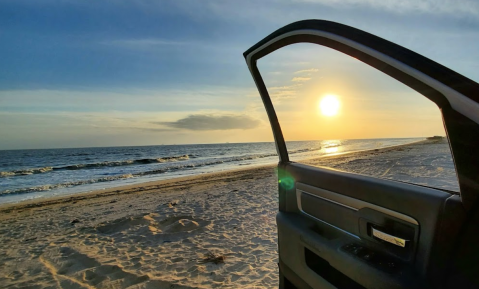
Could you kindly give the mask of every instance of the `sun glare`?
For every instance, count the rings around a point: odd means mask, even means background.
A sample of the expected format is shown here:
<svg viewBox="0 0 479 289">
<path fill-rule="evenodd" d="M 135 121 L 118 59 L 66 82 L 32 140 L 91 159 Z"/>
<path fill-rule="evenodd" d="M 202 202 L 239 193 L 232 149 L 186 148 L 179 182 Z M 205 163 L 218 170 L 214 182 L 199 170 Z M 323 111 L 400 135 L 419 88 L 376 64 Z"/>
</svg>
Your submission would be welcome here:
<svg viewBox="0 0 479 289">
<path fill-rule="evenodd" d="M 337 97 L 333 95 L 327 95 L 320 100 L 319 107 L 321 111 L 322 114 L 326 116 L 333 116 L 337 115 L 338 111 L 339 111 L 340 103 Z"/>
</svg>

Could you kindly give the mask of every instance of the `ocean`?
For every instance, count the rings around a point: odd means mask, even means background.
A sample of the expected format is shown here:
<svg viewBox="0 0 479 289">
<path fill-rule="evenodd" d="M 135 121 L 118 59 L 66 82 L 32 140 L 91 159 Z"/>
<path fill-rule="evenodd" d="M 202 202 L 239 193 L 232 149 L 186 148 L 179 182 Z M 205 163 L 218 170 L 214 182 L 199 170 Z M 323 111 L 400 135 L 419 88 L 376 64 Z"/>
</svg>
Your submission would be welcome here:
<svg viewBox="0 0 479 289">
<path fill-rule="evenodd" d="M 25 200 L 73 194 L 120 186 L 206 173 L 277 163 L 278 159 L 273 141 L 261 143 L 230 143 L 214 144 L 107 147 L 53 149 L 23 150 L 0 150 L 0 203 L 20 202 Z M 286 142 L 291 160 L 308 159 L 326 155 L 387 147 L 419 141 L 426 138 L 392 138 L 386 139 L 323 140 L 319 141 L 302 141 Z"/>
</svg>

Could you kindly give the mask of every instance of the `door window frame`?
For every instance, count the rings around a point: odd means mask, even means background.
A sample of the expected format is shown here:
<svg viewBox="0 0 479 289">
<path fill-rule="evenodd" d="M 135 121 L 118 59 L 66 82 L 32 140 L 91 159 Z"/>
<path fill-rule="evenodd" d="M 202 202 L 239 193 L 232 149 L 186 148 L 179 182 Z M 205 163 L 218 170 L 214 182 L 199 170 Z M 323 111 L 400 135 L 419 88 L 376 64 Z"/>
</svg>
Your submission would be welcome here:
<svg viewBox="0 0 479 289">
<path fill-rule="evenodd" d="M 257 61 L 263 57 L 283 47 L 298 43 L 312 43 L 328 47 L 353 57 L 377 69 L 408 86 L 432 101 L 438 106 L 442 114 L 446 135 L 448 139 L 459 184 L 461 198 L 467 209 L 478 199 L 479 183 L 477 176 L 476 160 L 479 160 L 479 156 L 468 157 L 466 150 L 472 153 L 477 152 L 479 137 L 479 84 L 423 56 L 396 44 L 355 28 L 333 22 L 321 20 L 306 20 L 290 24 L 274 32 L 245 52 L 244 56 L 263 102 L 272 128 L 280 164 L 290 162 L 286 145 L 276 113 L 267 89 L 257 66 Z"/>
</svg>

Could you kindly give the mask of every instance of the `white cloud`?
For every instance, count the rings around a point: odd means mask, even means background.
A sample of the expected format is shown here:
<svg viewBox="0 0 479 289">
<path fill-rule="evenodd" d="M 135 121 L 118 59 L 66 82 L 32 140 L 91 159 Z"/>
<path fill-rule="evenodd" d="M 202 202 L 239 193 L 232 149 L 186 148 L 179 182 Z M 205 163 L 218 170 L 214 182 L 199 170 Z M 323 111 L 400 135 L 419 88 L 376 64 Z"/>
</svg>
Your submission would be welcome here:
<svg viewBox="0 0 479 289">
<path fill-rule="evenodd" d="M 271 87 L 267 89 L 271 91 L 284 90 L 290 90 L 295 89 L 303 85 L 300 83 L 297 84 L 295 84 L 287 86 L 283 86 Z"/>
<path fill-rule="evenodd" d="M 456 0 L 403 0 L 399 1 L 395 0 L 294 0 L 294 2 L 304 2 L 321 4 L 331 6 L 337 8 L 354 8 L 359 6 L 371 8 L 378 10 L 385 10 L 389 12 L 400 13 L 415 12 L 433 14 L 449 14 L 457 16 L 460 15 L 479 15 L 479 2 L 474 0 L 464 0 L 460 1 Z"/>
<path fill-rule="evenodd" d="M 297 91 L 295 90 L 282 90 L 278 91 L 274 91 L 270 93 L 270 97 L 274 100 L 279 101 L 277 100 L 287 99 L 296 98 L 297 94 Z"/>
<path fill-rule="evenodd" d="M 305 73 L 309 74 L 311 73 L 318 72 L 318 69 L 312 68 L 311 69 L 307 69 L 301 70 L 294 72 L 294 74 L 301 74 Z"/>
<path fill-rule="evenodd" d="M 297 82 L 305 82 L 310 80 L 312 78 L 308 77 L 295 77 L 290 81 Z"/>
<path fill-rule="evenodd" d="M 268 88 L 269 93 L 271 98 L 272 98 L 275 103 L 279 103 L 281 100 L 286 99 L 296 98 L 297 94 L 297 89 L 302 86 L 302 83 L 298 83 L 296 84 L 285 86 L 280 86 L 272 87 Z"/>
</svg>

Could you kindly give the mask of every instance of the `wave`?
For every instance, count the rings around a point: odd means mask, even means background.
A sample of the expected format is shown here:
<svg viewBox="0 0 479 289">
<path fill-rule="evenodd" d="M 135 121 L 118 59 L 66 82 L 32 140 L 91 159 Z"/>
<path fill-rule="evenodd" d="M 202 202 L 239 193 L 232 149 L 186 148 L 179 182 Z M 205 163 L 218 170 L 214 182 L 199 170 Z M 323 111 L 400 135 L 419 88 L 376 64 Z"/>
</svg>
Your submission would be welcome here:
<svg viewBox="0 0 479 289">
<path fill-rule="evenodd" d="M 159 158 L 149 158 L 132 160 L 120 161 L 115 161 L 105 162 L 86 164 L 79 164 L 66 166 L 62 167 L 54 168 L 54 170 L 74 170 L 94 168 L 105 167 L 109 167 L 122 166 L 142 164 L 162 163 L 179 161 L 188 160 L 190 155 L 183 155 L 181 156 L 175 156 Z"/>
<path fill-rule="evenodd" d="M 332 148 L 341 146 L 341 144 L 329 144 L 331 145 L 326 145 L 325 148 Z"/>
<path fill-rule="evenodd" d="M 125 179 L 135 177 L 131 174 L 126 174 L 124 175 L 116 176 L 100 178 L 98 179 L 78 181 L 68 182 L 59 184 L 55 184 L 51 185 L 52 184 L 43 185 L 34 187 L 17 189 L 13 190 L 7 190 L 0 192 L 0 196 L 24 194 L 29 193 L 45 191 L 49 191 L 55 189 L 70 187 L 81 185 L 90 184 L 101 182 L 107 182 L 121 179 Z"/>
<path fill-rule="evenodd" d="M 77 170 L 98 168 L 105 167 L 110 167 L 123 166 L 143 164 L 162 163 L 182 161 L 189 159 L 189 155 L 182 155 L 180 156 L 173 156 L 158 158 L 148 158 L 132 160 L 118 161 L 108 161 L 96 163 L 82 164 L 78 164 L 59 167 L 50 167 L 36 168 L 20 170 L 8 171 L 0 172 L 0 177 L 8 177 L 28 175 L 34 174 L 45 173 L 52 171 L 63 170 Z"/>
<path fill-rule="evenodd" d="M 92 155 L 92 153 L 74 153 L 70 154 L 65 155 L 67 156 L 85 156 Z"/>
<path fill-rule="evenodd" d="M 55 168 L 52 167 L 45 167 L 41 168 L 36 168 L 21 170 L 10 171 L 0 172 L 0 177 L 8 177 L 12 176 L 29 175 L 34 174 L 45 173 L 51 171 Z"/>
<path fill-rule="evenodd" d="M 288 154 L 293 154 L 306 152 L 315 151 L 321 150 L 321 147 L 316 147 L 318 148 L 310 148 L 300 149 L 296 150 L 288 151 Z"/>
</svg>

